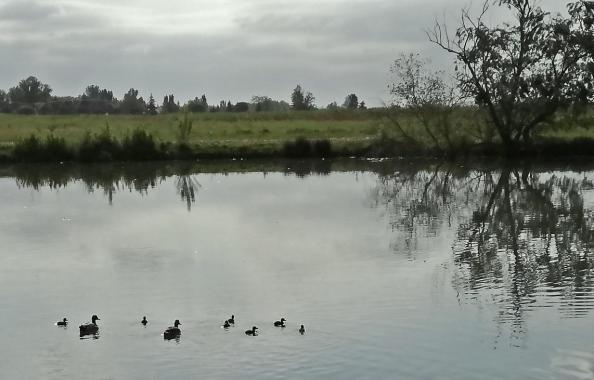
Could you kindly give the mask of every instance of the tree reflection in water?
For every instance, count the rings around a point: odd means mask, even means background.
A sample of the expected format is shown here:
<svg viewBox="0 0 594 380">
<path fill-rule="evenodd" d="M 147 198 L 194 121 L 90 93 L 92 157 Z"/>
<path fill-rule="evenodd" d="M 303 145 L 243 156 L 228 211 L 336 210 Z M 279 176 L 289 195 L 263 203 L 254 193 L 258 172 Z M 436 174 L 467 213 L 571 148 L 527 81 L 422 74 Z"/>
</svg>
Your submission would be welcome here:
<svg viewBox="0 0 594 380">
<path fill-rule="evenodd" d="M 374 200 L 388 208 L 392 228 L 404 234 L 401 245 L 395 244 L 394 249 L 413 258 L 418 250 L 419 237 L 432 237 L 444 227 L 453 227 L 456 232 L 453 249 L 455 267 L 453 285 L 464 302 L 492 303 L 498 306 L 497 322 L 511 324 L 514 337 L 520 337 L 525 331 L 526 313 L 541 307 L 557 309 L 563 317 L 573 318 L 583 316 L 594 307 L 593 282 L 594 268 L 594 216 L 591 208 L 585 206 L 584 194 L 594 195 L 592 181 L 582 175 L 537 173 L 529 168 L 492 171 L 486 170 L 465 170 L 459 167 L 438 167 L 432 170 L 404 171 L 380 177 Z"/>
<path fill-rule="evenodd" d="M 177 190 L 180 195 L 181 199 L 186 202 L 187 210 L 191 211 L 192 204 L 195 203 L 196 198 L 196 194 L 199 188 L 203 187 L 193 176 L 189 175 L 178 175 L 175 181 Z"/>
<path fill-rule="evenodd" d="M 89 193 L 102 190 L 111 206 L 113 203 L 115 193 L 122 191 L 136 192 L 144 196 L 148 194 L 149 189 L 153 189 L 170 177 L 175 177 L 175 184 L 177 192 L 189 211 L 196 200 L 196 194 L 201 186 L 193 174 L 191 165 L 160 166 L 154 165 L 128 164 L 124 165 L 99 165 L 75 166 L 64 168 L 51 165 L 23 165 L 12 167 L 12 173 L 15 177 L 18 188 L 31 188 L 37 191 L 42 187 L 58 190 L 74 183 L 81 183 Z"/>
</svg>

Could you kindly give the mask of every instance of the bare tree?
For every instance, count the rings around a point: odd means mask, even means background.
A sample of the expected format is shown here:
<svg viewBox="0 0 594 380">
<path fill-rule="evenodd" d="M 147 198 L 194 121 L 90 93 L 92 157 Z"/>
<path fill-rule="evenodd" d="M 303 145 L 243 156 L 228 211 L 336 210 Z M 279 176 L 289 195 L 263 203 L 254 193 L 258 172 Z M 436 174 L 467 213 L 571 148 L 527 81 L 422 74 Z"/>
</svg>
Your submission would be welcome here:
<svg viewBox="0 0 594 380">
<path fill-rule="evenodd" d="M 445 73 L 441 71 L 432 71 L 429 67 L 429 62 L 418 54 L 402 54 L 393 64 L 390 70 L 393 76 L 393 82 L 390 86 L 390 91 L 394 98 L 394 105 L 412 112 L 416 121 L 422 126 L 424 131 L 436 149 L 444 151 L 443 140 L 447 147 L 451 151 L 453 145 L 451 137 L 452 131 L 451 115 L 456 106 L 460 105 L 462 98 L 454 85 L 447 81 Z M 403 123 L 396 114 L 392 114 L 391 119 L 399 131 L 406 139 L 418 142 L 412 133 L 406 133 Z"/>
</svg>

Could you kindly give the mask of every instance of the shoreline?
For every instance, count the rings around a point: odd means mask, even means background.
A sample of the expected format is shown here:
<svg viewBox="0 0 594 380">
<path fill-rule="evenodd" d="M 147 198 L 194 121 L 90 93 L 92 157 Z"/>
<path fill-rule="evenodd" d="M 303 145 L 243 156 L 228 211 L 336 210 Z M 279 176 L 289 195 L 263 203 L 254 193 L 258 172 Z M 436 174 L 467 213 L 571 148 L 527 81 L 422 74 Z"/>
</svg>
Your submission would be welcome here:
<svg viewBox="0 0 594 380">
<path fill-rule="evenodd" d="M 539 160 L 554 160 L 578 158 L 594 158 L 594 138 L 580 138 L 571 140 L 557 139 L 541 139 L 528 146 L 521 147 L 512 154 L 507 153 L 501 144 L 478 144 L 461 147 L 454 151 L 445 151 L 421 147 L 407 146 L 403 143 L 396 141 L 371 140 L 365 145 L 358 144 L 334 146 L 329 139 L 315 139 L 299 138 L 286 141 L 279 147 L 263 146 L 256 144 L 234 147 L 205 148 L 165 143 L 137 147 L 132 145 L 127 152 L 125 146 L 101 148 L 97 147 L 89 152 L 82 153 L 82 147 L 70 148 L 63 145 L 50 143 L 46 144 L 39 140 L 23 151 L 17 152 L 17 147 L 0 149 L 0 164 L 36 163 L 101 163 L 199 161 L 238 160 L 280 160 L 303 159 L 344 159 L 348 158 L 369 159 L 426 159 L 452 162 L 459 161 L 493 159 L 500 161 L 532 159 Z"/>
</svg>

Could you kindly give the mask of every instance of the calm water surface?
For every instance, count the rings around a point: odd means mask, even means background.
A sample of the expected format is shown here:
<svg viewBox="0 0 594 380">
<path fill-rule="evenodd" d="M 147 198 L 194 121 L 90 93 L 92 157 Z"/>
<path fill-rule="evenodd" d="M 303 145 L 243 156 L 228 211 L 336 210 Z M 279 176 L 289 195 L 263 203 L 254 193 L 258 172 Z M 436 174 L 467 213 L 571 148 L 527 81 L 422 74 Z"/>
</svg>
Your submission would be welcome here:
<svg viewBox="0 0 594 380">
<path fill-rule="evenodd" d="M 0 379 L 176 379 L 197 378 L 320 379 L 594 379 L 594 171 L 571 165 L 566 168 L 527 166 L 509 169 L 395 162 L 346 161 L 274 164 L 223 163 L 219 165 L 39 166 L 0 168 Z M 78 339 L 78 324 L 89 321 L 92 313 L 101 317 L 98 339 Z M 162 331 L 178 319 L 182 320 L 180 341 L 164 341 Z M 234 313 L 237 326 L 226 331 L 219 326 Z M 242 332 L 256 324 L 261 334 L 251 339 Z M 271 323 L 284 315 L 288 328 L 274 328 Z M 53 324 L 64 316 L 72 321 L 66 329 Z M 308 332 L 302 337 L 296 330 L 304 323 Z M 145 314 L 150 322 L 145 328 L 139 322 Z"/>
</svg>

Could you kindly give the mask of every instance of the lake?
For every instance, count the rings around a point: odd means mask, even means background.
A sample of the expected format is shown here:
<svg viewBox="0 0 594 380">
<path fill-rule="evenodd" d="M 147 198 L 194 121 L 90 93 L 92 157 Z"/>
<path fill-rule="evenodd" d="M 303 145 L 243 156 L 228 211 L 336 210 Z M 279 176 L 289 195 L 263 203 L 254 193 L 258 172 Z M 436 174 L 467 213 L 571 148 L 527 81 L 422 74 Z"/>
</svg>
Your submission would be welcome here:
<svg viewBox="0 0 594 380">
<path fill-rule="evenodd" d="M 330 161 L 226 162 L 105 165 L 40 165 L 0 167 L 0 320 L 3 342 L 0 348 L 0 377 L 8 379 L 177 379 L 200 378 L 231 379 L 594 379 L 594 164 L 521 164 L 504 167 L 486 163 L 473 166 L 401 160 L 352 160 Z M 99 315 L 99 335 L 79 338 L 78 324 L 89 322 L 93 314 Z M 163 330 L 180 319 L 181 337 L 165 341 Z M 226 330 L 220 325 L 234 313 L 236 325 Z M 261 329 L 255 338 L 243 333 L 254 325 Z M 286 329 L 272 326 L 281 317 L 288 319 Z M 54 325 L 65 316 L 72 322 L 65 328 Z M 303 336 L 297 331 L 302 323 L 307 330 Z M 139 323 L 144 315 L 149 321 L 146 327 Z"/>
</svg>

